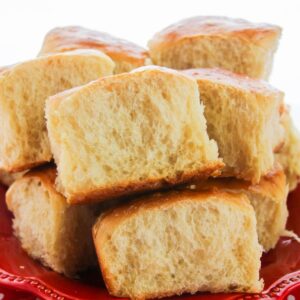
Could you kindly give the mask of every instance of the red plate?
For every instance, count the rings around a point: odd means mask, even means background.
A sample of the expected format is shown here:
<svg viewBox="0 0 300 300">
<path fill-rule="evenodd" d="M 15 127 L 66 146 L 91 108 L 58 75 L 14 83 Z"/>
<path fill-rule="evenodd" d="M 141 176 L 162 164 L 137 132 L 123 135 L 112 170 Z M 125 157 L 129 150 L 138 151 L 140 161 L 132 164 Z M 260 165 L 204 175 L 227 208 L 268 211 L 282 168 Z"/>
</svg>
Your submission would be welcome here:
<svg viewBox="0 0 300 300">
<path fill-rule="evenodd" d="M 74 280 L 68 279 L 50 270 L 43 267 L 38 263 L 28 257 L 20 247 L 19 243 L 16 238 L 12 235 L 11 222 L 11 215 L 7 210 L 4 199 L 5 197 L 5 188 L 0 186 L 0 284 L 4 287 L 9 287 L 29 292 L 45 299 L 65 300 L 70 299 L 88 300 L 95 299 L 112 300 L 117 298 L 111 297 L 106 290 L 103 283 L 99 278 L 102 277 L 96 272 L 92 272 L 82 275 L 80 280 Z M 282 299 L 293 300 L 300 299 L 300 244 L 287 238 L 282 238 L 275 249 L 263 255 L 261 274 L 265 282 L 265 290 L 260 294 L 198 294 L 193 296 L 187 295 L 179 297 L 168 298 L 170 299 L 201 300 L 206 299 L 210 300 L 233 299 Z M 289 195 L 288 204 L 290 215 L 288 222 L 288 228 L 300 235 L 300 185 L 297 190 Z M 3 294 L 0 293 L 0 299 L 3 299 Z"/>
</svg>

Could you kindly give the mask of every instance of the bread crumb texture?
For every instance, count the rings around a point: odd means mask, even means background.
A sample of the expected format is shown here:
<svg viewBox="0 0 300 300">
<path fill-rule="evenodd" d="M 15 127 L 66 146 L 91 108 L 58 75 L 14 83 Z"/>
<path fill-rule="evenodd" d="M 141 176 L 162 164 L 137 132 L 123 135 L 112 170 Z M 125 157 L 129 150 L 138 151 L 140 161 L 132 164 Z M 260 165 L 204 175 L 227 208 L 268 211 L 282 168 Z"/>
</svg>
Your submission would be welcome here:
<svg viewBox="0 0 300 300">
<path fill-rule="evenodd" d="M 44 112 L 45 102 L 47 97 L 67 89 L 84 84 L 103 76 L 112 74 L 114 64 L 111 59 L 99 51 L 91 50 L 79 50 L 46 56 L 12 66 L 0 74 L 0 116 L 1 120 L 0 141 L 0 167 L 8 171 L 22 171 L 51 160 L 52 156 L 47 133 Z"/>
<path fill-rule="evenodd" d="M 55 96 L 48 99 L 46 107 L 47 126 L 50 138 L 51 146 L 58 169 L 58 189 L 67 197 L 69 202 L 78 202 L 92 200 L 101 200 L 138 191 L 156 189 L 163 186 L 184 182 L 194 178 L 206 177 L 218 174 L 223 164 L 218 157 L 218 150 L 215 141 L 209 139 L 206 129 L 206 121 L 203 114 L 203 106 L 200 102 L 198 88 L 195 80 L 178 72 L 162 68 L 146 67 L 133 72 L 100 79 L 82 87 Z"/>
<path fill-rule="evenodd" d="M 94 240 L 102 272 L 108 289 L 112 295 L 122 297 L 129 297 L 133 299 L 144 299 L 177 295 L 187 292 L 194 293 L 198 291 L 223 292 L 259 292 L 262 288 L 262 283 L 259 279 L 260 258 L 262 251 L 257 239 L 255 215 L 253 209 L 244 195 L 239 194 L 235 195 L 222 192 L 208 193 L 188 190 L 184 192 L 172 192 L 142 198 L 140 202 L 124 207 L 119 208 L 101 217 L 94 227 Z"/>
</svg>

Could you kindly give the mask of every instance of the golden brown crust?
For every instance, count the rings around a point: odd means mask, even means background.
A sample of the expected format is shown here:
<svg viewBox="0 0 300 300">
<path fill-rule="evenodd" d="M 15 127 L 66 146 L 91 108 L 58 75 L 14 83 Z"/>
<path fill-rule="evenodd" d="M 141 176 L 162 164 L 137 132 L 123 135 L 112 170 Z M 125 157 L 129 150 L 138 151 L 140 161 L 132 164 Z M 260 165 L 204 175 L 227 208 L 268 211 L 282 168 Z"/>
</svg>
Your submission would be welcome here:
<svg viewBox="0 0 300 300">
<path fill-rule="evenodd" d="M 85 48 L 101 50 L 114 60 L 119 61 L 124 61 L 136 65 L 136 67 L 145 65 L 145 62 L 149 57 L 147 50 L 131 42 L 118 38 L 112 36 L 106 33 L 92 30 L 77 26 L 71 26 L 67 27 L 55 28 L 46 35 L 40 54 L 40 55 L 48 53 L 59 52 L 63 52 L 74 49 Z"/>
<path fill-rule="evenodd" d="M 70 96 L 78 91 L 82 91 L 84 89 L 90 89 L 90 87 L 94 85 L 97 86 L 101 84 L 107 88 L 108 90 L 112 90 L 116 88 L 119 83 L 120 82 L 127 78 L 128 74 L 121 73 L 123 74 L 118 74 L 110 76 L 103 77 L 93 81 L 85 85 L 72 88 L 61 92 L 48 98 L 52 105 L 58 106 L 60 102 L 64 101 L 66 97 Z M 161 72 L 169 74 L 171 76 L 176 76 L 176 77 L 180 76 L 189 80 L 191 79 L 189 75 L 179 71 L 164 67 L 150 65 L 152 66 L 143 66 L 133 70 L 130 73 L 152 72 L 155 78 L 156 74 Z"/>
<path fill-rule="evenodd" d="M 156 34 L 149 43 L 149 47 L 167 47 L 174 43 L 184 39 L 187 40 L 202 36 L 213 36 L 226 37 L 231 36 L 243 39 L 256 44 L 260 45 L 264 39 L 272 39 L 278 37 L 281 33 L 281 28 L 277 26 L 263 23 L 252 23 L 242 19 L 235 19 L 217 16 L 199 16 L 182 20 L 169 26 Z"/>
<path fill-rule="evenodd" d="M 32 170 L 25 174 L 24 177 L 25 178 L 39 178 L 45 185 L 49 185 L 54 186 L 55 181 L 56 177 L 56 169 L 54 165 L 50 164 Z"/>
<path fill-rule="evenodd" d="M 166 208 L 178 202 L 187 201 L 206 201 L 214 196 L 216 200 L 222 202 L 226 201 L 231 203 L 246 211 L 251 207 L 247 197 L 240 193 L 233 194 L 226 191 L 222 191 L 221 189 L 204 189 L 202 185 L 199 185 L 195 187 L 188 185 L 182 188 L 168 191 L 155 193 L 150 195 L 142 196 L 138 198 L 132 203 L 120 206 L 102 215 L 93 228 L 94 235 L 101 229 L 101 238 L 111 234 L 116 226 L 129 217 L 135 215 L 141 211 L 145 211 L 149 209 L 161 209 Z"/>
<path fill-rule="evenodd" d="M 279 153 L 283 148 L 286 143 L 285 138 L 284 139 L 284 140 L 277 145 L 275 147 L 273 151 L 275 152 L 273 153 Z"/>
<path fill-rule="evenodd" d="M 230 192 L 230 190 L 236 191 L 243 190 L 248 190 L 266 196 L 274 201 L 282 201 L 286 192 L 286 177 L 283 170 L 281 166 L 277 165 L 269 173 L 262 178 L 258 184 L 252 184 L 250 182 L 235 178 L 218 178 L 211 180 L 203 181 L 195 183 L 193 188 L 197 190 L 218 190 Z"/>
<path fill-rule="evenodd" d="M 54 165 L 46 165 L 32 170 L 28 172 L 24 175 L 21 178 L 17 179 L 15 183 L 12 187 L 13 188 L 18 187 L 15 184 L 23 181 L 27 182 L 28 178 L 34 179 L 38 179 L 41 183 L 42 182 L 44 186 L 46 186 L 48 190 L 50 190 L 56 194 L 58 194 L 54 187 L 54 184 L 56 176 L 56 169 Z M 9 189 L 6 195 L 6 201 L 8 208 L 11 208 L 11 200 L 12 202 L 11 195 L 12 191 Z"/>
<path fill-rule="evenodd" d="M 1 169 L 0 170 L 0 184 L 2 184 L 6 186 L 10 186 L 13 182 L 19 179 L 25 174 L 24 172 L 14 173 L 9 173 Z"/>
<path fill-rule="evenodd" d="M 269 195 L 271 199 L 278 200 L 282 201 L 280 200 L 284 197 L 278 195 L 285 195 L 286 193 L 286 177 L 284 173 L 283 169 L 278 166 L 276 170 L 276 168 L 270 172 L 264 177 L 263 178 L 259 184 L 250 185 L 249 190 L 254 191 L 258 193 L 262 193 L 267 194 Z"/>
<path fill-rule="evenodd" d="M 39 166 L 41 166 L 50 162 L 52 158 L 48 158 L 50 159 L 48 160 L 39 161 L 32 163 L 23 164 L 20 166 L 15 165 L 9 168 L 5 168 L 5 172 L 6 171 L 10 173 L 15 173 L 29 170 Z"/>
<path fill-rule="evenodd" d="M 200 81 L 208 80 L 209 81 L 213 80 L 215 82 L 220 84 L 233 86 L 238 89 L 245 90 L 250 92 L 263 94 L 267 95 L 274 94 L 278 94 L 279 97 L 283 97 L 284 93 L 275 88 L 267 82 L 263 80 L 255 79 L 249 77 L 245 75 L 237 74 L 228 70 L 217 68 L 195 68 L 197 69 L 192 69 L 182 70 L 183 73 L 192 77 Z M 280 106 L 280 111 L 282 110 L 282 106 Z"/>
<path fill-rule="evenodd" d="M 117 198 L 121 196 L 138 194 L 141 192 L 145 192 L 169 187 L 174 185 L 202 179 L 211 176 L 216 176 L 220 175 L 220 170 L 224 165 L 220 159 L 219 161 L 212 163 L 206 165 L 203 169 L 188 173 L 183 174 L 179 174 L 176 178 L 160 179 L 150 179 L 144 182 L 126 183 L 121 184 L 112 188 L 100 189 L 89 191 L 85 190 L 69 196 L 67 198 L 68 203 L 73 204 L 77 204 L 95 202 L 104 201 L 104 200 Z"/>
<path fill-rule="evenodd" d="M 27 182 L 28 178 L 37 179 L 41 182 L 42 182 L 44 186 L 46 186 L 48 190 L 50 190 L 55 193 L 58 194 L 58 193 L 55 188 L 56 170 L 55 166 L 51 164 L 49 164 L 31 170 L 25 174 L 20 178 L 17 181 L 19 182 L 25 180 Z M 7 203 L 11 202 L 10 201 L 9 193 L 8 192 L 6 199 Z"/>
</svg>

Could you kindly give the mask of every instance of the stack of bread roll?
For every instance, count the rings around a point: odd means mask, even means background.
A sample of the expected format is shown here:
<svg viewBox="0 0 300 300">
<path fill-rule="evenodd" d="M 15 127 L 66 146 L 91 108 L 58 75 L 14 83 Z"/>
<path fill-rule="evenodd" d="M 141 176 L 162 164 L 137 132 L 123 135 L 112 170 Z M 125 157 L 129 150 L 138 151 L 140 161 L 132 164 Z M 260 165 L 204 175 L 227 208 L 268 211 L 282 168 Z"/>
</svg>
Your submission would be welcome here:
<svg viewBox="0 0 300 300">
<path fill-rule="evenodd" d="M 1 69 L 0 80 L 0 169 L 6 184 L 13 182 L 6 195 L 7 205 L 14 215 L 14 232 L 29 255 L 56 271 L 71 276 L 99 264 L 108 291 L 114 296 L 145 299 L 199 292 L 261 292 L 264 283 L 259 277 L 261 252 L 274 248 L 280 236 L 284 234 L 288 214 L 286 202 L 288 191 L 296 188 L 300 174 L 300 139 L 291 119 L 283 94 L 266 81 L 271 71 L 273 58 L 282 30 L 274 25 L 251 23 L 245 20 L 203 16 L 184 20 L 157 33 L 149 42 L 149 51 L 131 43 L 100 32 L 77 27 L 56 28 L 47 34 L 38 58 Z"/>
</svg>

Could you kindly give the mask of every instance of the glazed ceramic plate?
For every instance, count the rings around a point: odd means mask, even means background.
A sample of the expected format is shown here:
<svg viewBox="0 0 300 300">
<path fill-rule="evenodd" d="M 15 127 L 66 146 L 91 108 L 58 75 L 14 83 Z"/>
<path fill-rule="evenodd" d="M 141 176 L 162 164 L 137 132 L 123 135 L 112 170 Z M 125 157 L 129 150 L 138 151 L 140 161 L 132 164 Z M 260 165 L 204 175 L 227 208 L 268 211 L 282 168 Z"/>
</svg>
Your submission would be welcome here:
<svg viewBox="0 0 300 300">
<path fill-rule="evenodd" d="M 24 251 L 20 248 L 20 244 L 12 234 L 11 223 L 12 216 L 7 210 L 5 203 L 5 188 L 0 186 L 0 284 L 4 289 L 11 288 L 28 292 L 37 296 L 42 299 L 50 299 L 61 300 L 66 299 L 91 300 L 102 299 L 100 300 L 117 299 L 108 294 L 102 281 L 100 274 L 96 271 L 83 274 L 77 279 L 68 279 L 50 270 L 43 267 L 37 262 L 28 257 Z M 261 275 L 265 282 L 265 290 L 260 294 L 208 294 L 184 295 L 180 297 L 173 297 L 168 299 L 210 300 L 233 299 L 282 299 L 293 300 L 300 299 L 300 244 L 288 238 L 282 238 L 277 245 L 275 249 L 263 255 L 262 264 Z M 288 228 L 300 235 L 300 185 L 297 190 L 289 195 L 288 204 L 290 214 L 288 222 Z"/>
</svg>

